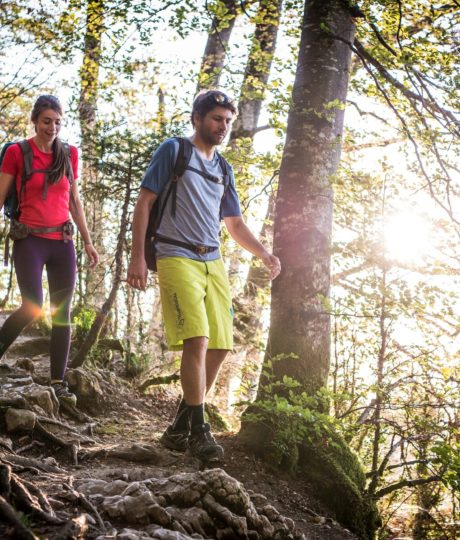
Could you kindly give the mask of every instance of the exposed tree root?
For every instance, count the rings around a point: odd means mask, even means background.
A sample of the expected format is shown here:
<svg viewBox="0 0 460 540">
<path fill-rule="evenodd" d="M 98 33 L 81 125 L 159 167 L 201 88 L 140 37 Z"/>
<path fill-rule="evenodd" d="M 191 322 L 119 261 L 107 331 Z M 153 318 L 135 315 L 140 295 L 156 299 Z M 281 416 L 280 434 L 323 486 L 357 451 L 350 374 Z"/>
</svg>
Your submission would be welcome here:
<svg viewBox="0 0 460 540">
<path fill-rule="evenodd" d="M 28 408 L 26 400 L 22 397 L 14 397 L 0 396 L 0 408 L 3 407 L 25 408 Z"/>
<path fill-rule="evenodd" d="M 20 467 L 38 470 L 41 470 L 48 473 L 60 474 L 64 474 L 66 471 L 62 469 L 57 466 L 43 461 L 38 459 L 32 458 L 28 458 L 21 456 L 12 454 L 5 457 L 0 456 L 0 461 L 8 462 L 9 465 L 15 465 Z"/>
<path fill-rule="evenodd" d="M 105 525 L 99 513 L 95 507 L 84 494 L 77 491 L 69 484 L 64 484 L 64 487 L 67 488 L 72 496 L 75 497 L 75 501 L 80 504 L 83 509 L 93 514 L 97 522 L 100 529 L 105 531 Z"/>
<path fill-rule="evenodd" d="M 16 454 L 20 454 L 28 451 L 36 446 L 40 446 L 41 447 L 45 446 L 45 443 L 41 442 L 42 441 L 32 440 L 31 443 L 19 448 L 16 450 Z"/>
<path fill-rule="evenodd" d="M 55 525 L 66 523 L 64 519 L 59 518 L 43 509 L 40 504 L 40 500 L 46 499 L 46 496 L 42 492 L 39 498 L 31 494 L 22 481 L 13 472 L 11 475 L 11 495 L 17 506 L 21 510 L 47 523 Z M 40 491 L 39 488 L 35 487 L 34 492 Z"/>
<path fill-rule="evenodd" d="M 68 453 L 69 458 L 74 465 L 78 465 L 78 451 L 79 445 L 75 442 L 68 442 L 62 439 L 53 433 L 49 431 L 37 420 L 35 427 L 35 429 L 38 433 L 52 442 L 66 449 Z"/>
<path fill-rule="evenodd" d="M 14 538 L 19 538 L 36 539 L 35 535 L 24 526 L 16 514 L 17 509 L 36 519 L 51 525 L 61 525 L 67 521 L 56 516 L 51 507 L 45 494 L 36 486 L 28 482 L 22 481 L 17 475 L 13 473 L 10 466 L 0 462 L 0 513 L 5 519 L 9 523 L 14 527 L 14 532 L 18 534 Z"/>
<path fill-rule="evenodd" d="M 63 412 L 72 418 L 76 420 L 81 423 L 89 423 L 93 422 L 93 419 L 72 405 L 64 402 L 60 402 L 60 412 Z"/>
<path fill-rule="evenodd" d="M 170 454 L 167 454 L 163 451 L 159 451 L 157 447 L 153 445 L 143 444 L 145 445 L 135 444 L 128 446 L 120 445 L 109 447 L 101 447 L 80 452 L 80 459 L 84 460 L 97 458 L 102 456 L 140 463 L 145 463 L 164 466 L 172 465 L 177 462 L 177 458 L 172 458 Z"/>
<path fill-rule="evenodd" d="M 180 377 L 178 373 L 175 373 L 167 376 L 163 376 L 153 377 L 142 382 L 139 386 L 139 390 L 143 392 L 151 386 L 159 385 L 164 384 L 170 384 L 179 381 Z"/>
<path fill-rule="evenodd" d="M 70 432 L 73 437 L 77 438 L 79 442 L 86 443 L 95 443 L 95 440 L 82 434 L 82 433 L 73 427 L 65 423 L 55 419 L 43 416 L 37 416 L 37 420 L 43 424 L 48 424 L 57 426 L 62 428 Z M 86 428 L 91 427 L 90 423 Z"/>
<path fill-rule="evenodd" d="M 18 540 L 38 540 L 37 536 L 34 535 L 32 531 L 25 526 L 20 520 L 17 515 L 13 507 L 0 495 L 0 522 L 10 525 L 12 527 L 11 536 Z"/>
</svg>

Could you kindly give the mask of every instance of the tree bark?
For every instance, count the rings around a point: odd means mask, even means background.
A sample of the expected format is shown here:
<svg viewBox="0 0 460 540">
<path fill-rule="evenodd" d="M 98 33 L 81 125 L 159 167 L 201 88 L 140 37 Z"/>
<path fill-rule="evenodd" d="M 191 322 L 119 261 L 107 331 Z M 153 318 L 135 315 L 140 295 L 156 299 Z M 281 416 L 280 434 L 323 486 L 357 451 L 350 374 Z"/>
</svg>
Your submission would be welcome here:
<svg viewBox="0 0 460 540">
<path fill-rule="evenodd" d="M 307 0 L 305 6 L 299 55 L 292 99 L 293 103 L 288 118 L 287 134 L 280 172 L 279 188 L 276 202 L 274 232 L 274 252 L 281 260 L 282 272 L 272 285 L 271 317 L 268 346 L 264 363 L 276 358 L 273 367 L 274 381 L 281 381 L 284 375 L 292 377 L 301 383 L 300 389 L 313 393 L 327 384 L 330 360 L 330 320 L 327 303 L 330 287 L 330 270 L 333 199 L 331 180 L 337 169 L 340 158 L 342 132 L 351 56 L 350 46 L 333 36 L 338 36 L 347 42 L 353 41 L 355 27 L 344 3 L 339 0 Z M 261 377 L 258 396 L 263 397 L 266 379 Z"/>
<path fill-rule="evenodd" d="M 203 89 L 214 88 L 218 86 L 221 74 L 224 66 L 227 46 L 233 29 L 237 14 L 237 6 L 238 2 L 235 0 L 220 0 L 217 5 L 217 10 L 212 22 L 204 52 L 198 77 L 197 92 Z"/>
<path fill-rule="evenodd" d="M 131 194 L 131 189 L 132 173 L 128 170 L 127 178 L 127 182 L 121 217 L 119 234 L 118 235 L 115 256 L 115 271 L 112 280 L 112 287 L 108 296 L 102 307 L 98 313 L 82 345 L 71 363 L 71 368 L 82 366 L 89 352 L 97 340 L 108 315 L 114 304 L 122 278 L 123 270 L 123 254 L 128 224 L 128 212 Z"/>
<path fill-rule="evenodd" d="M 238 104 L 238 114 L 233 124 L 229 142 L 230 146 L 237 151 L 237 140 L 245 138 L 244 148 L 238 151 L 244 153 L 252 143 L 256 130 L 275 51 L 282 6 L 282 0 L 261 0 L 256 17 L 256 23 Z M 254 257 L 251 262 L 244 290 L 240 296 L 234 300 L 235 312 L 236 343 L 241 345 L 232 362 L 227 361 L 222 367 L 218 383 L 214 391 L 214 397 L 219 404 L 226 403 L 225 407 L 230 414 L 234 400 L 228 395 L 233 377 L 241 380 L 242 372 L 255 371 L 246 369 L 247 364 L 260 364 L 260 349 L 258 344 L 262 327 L 262 303 L 257 298 L 259 292 L 267 287 L 269 282 L 266 270 L 260 267 L 259 261 Z M 272 224 L 274 205 L 274 197 L 271 193 L 267 205 L 267 212 L 260 236 L 262 240 L 267 236 L 272 236 Z M 238 254 L 234 254 L 234 259 L 239 260 Z M 252 374 L 258 378 L 258 371 Z"/>
<path fill-rule="evenodd" d="M 89 229 L 91 233 L 93 243 L 101 256 L 103 252 L 102 231 L 103 202 L 98 195 L 98 184 L 99 180 L 96 167 L 97 151 L 96 141 L 97 131 L 96 114 L 99 89 L 99 77 L 102 48 L 102 38 L 104 31 L 104 0 L 88 1 L 86 9 L 86 26 L 82 65 L 80 69 L 80 80 L 81 90 L 78 108 L 81 133 L 81 149 L 83 161 L 82 168 L 82 182 L 83 202 Z M 93 293 L 103 285 L 103 278 L 99 274 L 104 271 L 102 264 L 98 272 L 87 272 L 84 294 Z M 103 291 L 96 293 L 95 300 L 102 295 Z M 80 283 L 79 290 L 84 289 Z"/>
<path fill-rule="evenodd" d="M 240 96 L 238 104 L 238 115 L 234 122 L 230 137 L 230 145 L 236 139 L 243 137 L 249 137 L 252 141 L 257 126 L 274 55 L 282 7 L 282 0 L 260 0 L 258 11 L 256 17 L 256 24 L 245 72 Z"/>
</svg>

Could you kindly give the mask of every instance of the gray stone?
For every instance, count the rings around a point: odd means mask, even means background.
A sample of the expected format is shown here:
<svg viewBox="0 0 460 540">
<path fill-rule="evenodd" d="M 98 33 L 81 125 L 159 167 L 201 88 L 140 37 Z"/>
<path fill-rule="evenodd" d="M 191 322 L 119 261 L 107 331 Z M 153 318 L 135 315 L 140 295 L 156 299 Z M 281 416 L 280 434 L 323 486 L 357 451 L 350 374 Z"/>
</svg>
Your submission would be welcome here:
<svg viewBox="0 0 460 540">
<path fill-rule="evenodd" d="M 36 421 L 36 417 L 35 413 L 29 410 L 24 409 L 20 409 L 8 408 L 5 414 L 5 419 L 8 432 L 19 431 L 30 431 L 34 429 Z"/>
<path fill-rule="evenodd" d="M 52 389 L 35 383 L 24 386 L 15 388 L 16 393 L 21 394 L 34 411 L 38 414 L 42 414 L 53 417 L 57 414 L 59 408 L 59 404 Z"/>
<path fill-rule="evenodd" d="M 105 405 L 104 395 L 98 375 L 90 372 L 80 367 L 75 369 L 69 369 L 66 374 L 66 379 L 71 389 L 77 396 L 79 406 L 90 412 L 97 414 L 103 411 Z"/>
</svg>

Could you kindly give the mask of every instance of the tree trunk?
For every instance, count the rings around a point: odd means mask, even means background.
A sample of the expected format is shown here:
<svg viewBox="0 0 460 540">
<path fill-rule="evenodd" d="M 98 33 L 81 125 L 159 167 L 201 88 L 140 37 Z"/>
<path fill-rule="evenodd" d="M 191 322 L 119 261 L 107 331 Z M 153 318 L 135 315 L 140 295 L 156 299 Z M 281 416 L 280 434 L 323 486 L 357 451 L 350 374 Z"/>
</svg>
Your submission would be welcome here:
<svg viewBox="0 0 460 540">
<path fill-rule="evenodd" d="M 216 11 L 209 31 L 207 40 L 198 77 L 197 92 L 203 89 L 214 88 L 218 86 L 225 61 L 226 49 L 233 29 L 237 14 L 237 6 L 238 2 L 235 0 L 219 0 L 216 7 Z"/>
<path fill-rule="evenodd" d="M 331 180 L 337 169 L 340 157 L 344 112 L 351 55 L 350 47 L 336 36 L 348 42 L 353 41 L 355 27 L 344 3 L 339 0 L 306 0 L 299 55 L 293 93 L 293 104 L 289 113 L 286 140 L 280 171 L 279 188 L 276 203 L 274 231 L 274 253 L 280 257 L 282 268 L 280 276 L 273 282 L 269 342 L 266 352 L 265 363 L 277 357 L 273 367 L 274 378 L 279 382 L 286 374 L 301 383 L 301 389 L 313 393 L 327 384 L 330 359 L 330 317 L 327 304 L 330 286 L 330 258 L 333 200 Z M 262 378 L 259 387 L 259 396 L 263 396 L 266 380 Z"/>
<path fill-rule="evenodd" d="M 86 22 L 86 30 L 84 43 L 83 62 L 80 71 L 80 77 L 81 91 L 78 109 L 81 131 L 81 148 L 83 161 L 82 170 L 82 181 L 83 203 L 89 228 L 94 245 L 101 255 L 103 254 L 102 229 L 103 202 L 98 194 L 98 184 L 99 180 L 96 167 L 97 151 L 96 141 L 97 129 L 96 118 L 97 102 L 99 90 L 99 76 L 101 57 L 101 43 L 104 30 L 104 0 L 87 1 Z M 86 274 L 85 295 L 89 292 L 92 296 L 95 293 L 96 304 L 98 298 L 103 297 L 103 290 L 96 293 L 96 289 L 103 288 L 103 278 L 100 274 L 104 272 L 103 264 L 97 270 Z"/>
<path fill-rule="evenodd" d="M 234 122 L 230 138 L 230 145 L 236 139 L 243 137 L 253 138 L 257 127 L 261 108 L 264 97 L 274 55 L 282 6 L 282 0 L 261 0 L 256 17 L 256 25 L 243 81 L 242 88 L 238 104 L 238 115 Z"/>
<path fill-rule="evenodd" d="M 112 280 L 112 287 L 107 298 L 99 312 L 98 312 L 85 340 L 71 363 L 71 368 L 82 366 L 89 352 L 97 340 L 101 330 L 115 301 L 122 278 L 123 270 L 123 253 L 126 240 L 126 236 L 128 225 L 128 212 L 131 194 L 131 172 L 129 171 L 127 176 L 128 180 L 126 187 L 125 198 L 123 203 L 119 234 L 118 233 L 117 244 L 115 254 L 115 271 Z"/>
<path fill-rule="evenodd" d="M 14 266 L 12 261 L 10 261 L 10 268 L 8 276 L 8 282 L 4 297 L 0 300 L 0 309 L 4 309 L 8 304 L 13 290 L 13 276 Z"/>
<path fill-rule="evenodd" d="M 230 146 L 238 152 L 237 141 L 245 137 L 244 147 L 240 152 L 245 152 L 252 143 L 257 126 L 274 55 L 281 12 L 282 0 L 261 0 L 256 17 L 256 24 L 244 76 L 241 92 L 238 103 L 238 114 L 233 125 L 230 137 Z M 236 343 L 241 345 L 231 361 L 227 361 L 223 366 L 214 393 L 216 404 L 220 407 L 224 404 L 227 413 L 231 414 L 235 398 L 229 395 L 232 385 L 238 388 L 239 384 L 232 384 L 232 380 L 241 380 L 243 373 L 250 373 L 254 378 L 258 379 L 258 371 L 247 365 L 260 365 L 260 335 L 262 327 L 262 303 L 257 297 L 259 292 L 267 287 L 269 282 L 266 270 L 260 267 L 259 261 L 253 257 L 245 287 L 241 295 L 234 300 L 235 312 Z M 272 226 L 274 199 L 270 194 L 266 216 L 261 233 L 262 241 L 267 236 L 272 236 Z M 239 260 L 238 250 L 231 259 Z"/>
</svg>

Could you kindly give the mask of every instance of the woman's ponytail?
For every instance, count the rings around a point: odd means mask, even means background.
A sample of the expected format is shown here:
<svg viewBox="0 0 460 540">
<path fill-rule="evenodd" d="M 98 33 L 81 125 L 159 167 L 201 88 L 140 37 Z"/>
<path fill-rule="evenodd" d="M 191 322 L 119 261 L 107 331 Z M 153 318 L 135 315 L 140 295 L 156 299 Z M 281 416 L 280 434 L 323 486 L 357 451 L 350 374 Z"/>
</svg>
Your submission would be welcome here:
<svg viewBox="0 0 460 540">
<path fill-rule="evenodd" d="M 66 168 L 68 160 L 64 146 L 61 140 L 57 136 L 53 143 L 52 147 L 53 153 L 53 161 L 52 165 L 47 174 L 47 179 L 50 184 L 55 184 L 65 175 L 69 173 Z"/>
<path fill-rule="evenodd" d="M 47 173 L 47 181 L 51 184 L 57 184 L 65 174 L 69 175 L 70 171 L 67 170 L 68 160 L 64 146 L 61 140 L 57 136 L 52 145 L 53 159 L 51 167 Z M 40 114 L 47 109 L 51 109 L 61 116 L 64 114 L 59 99 L 52 95 L 42 95 L 37 98 L 31 113 L 31 119 L 33 123 L 37 122 Z"/>
</svg>

